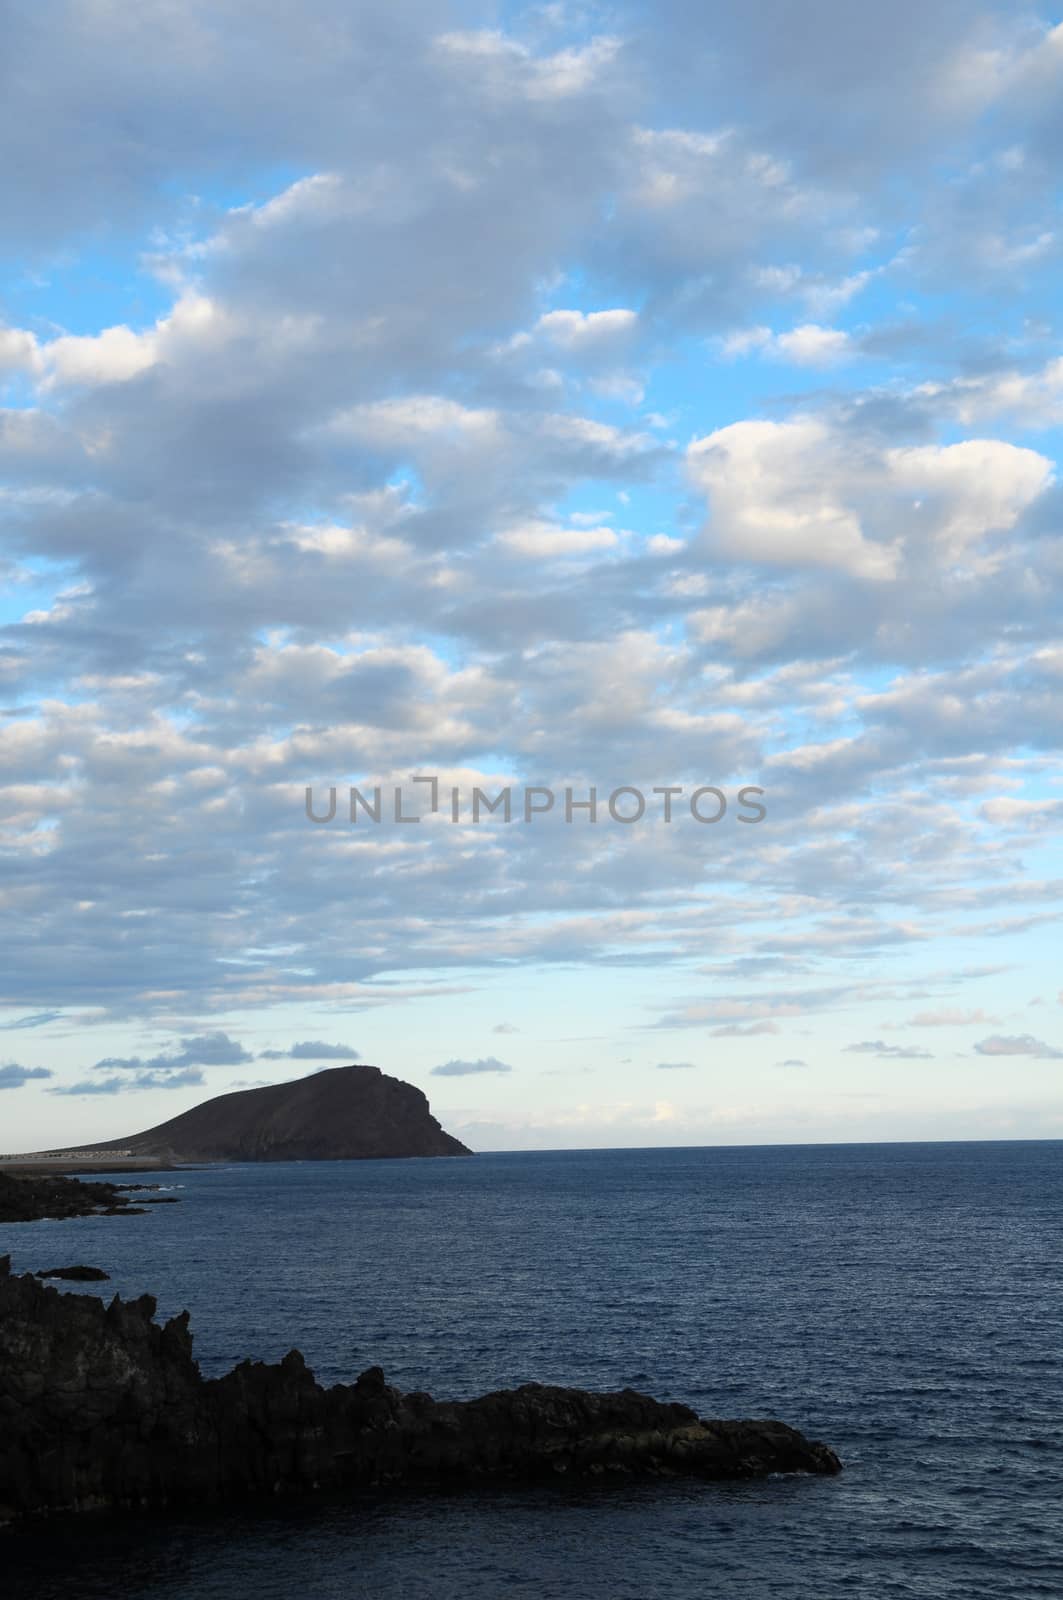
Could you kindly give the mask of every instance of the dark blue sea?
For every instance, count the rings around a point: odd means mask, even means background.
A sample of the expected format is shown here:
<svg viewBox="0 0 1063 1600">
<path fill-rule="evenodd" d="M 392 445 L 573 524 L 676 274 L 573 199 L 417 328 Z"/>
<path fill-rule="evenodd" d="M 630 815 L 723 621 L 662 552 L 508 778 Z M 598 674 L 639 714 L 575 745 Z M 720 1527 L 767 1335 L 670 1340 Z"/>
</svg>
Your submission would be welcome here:
<svg viewBox="0 0 1063 1600">
<path fill-rule="evenodd" d="M 215 1375 L 246 1356 L 276 1359 L 297 1345 L 324 1382 L 348 1379 L 377 1362 L 396 1385 L 458 1397 L 532 1380 L 605 1389 L 630 1385 L 714 1416 L 776 1416 L 833 1445 L 846 1465 L 839 1479 L 777 1479 L 751 1485 L 665 1485 L 385 1498 L 125 1523 L 87 1517 L 0 1540 L 0 1590 L 18 1600 L 492 1600 L 509 1594 L 535 1600 L 835 1600 L 975 1600 L 1063 1597 L 1063 1142 L 689 1149 L 480 1155 L 473 1159 L 243 1166 L 163 1175 L 183 1201 L 141 1216 L 0 1227 L 0 1252 L 11 1251 L 15 1271 L 85 1261 L 112 1273 L 104 1294 L 156 1292 L 162 1316 L 190 1307 L 202 1369 Z"/>
</svg>

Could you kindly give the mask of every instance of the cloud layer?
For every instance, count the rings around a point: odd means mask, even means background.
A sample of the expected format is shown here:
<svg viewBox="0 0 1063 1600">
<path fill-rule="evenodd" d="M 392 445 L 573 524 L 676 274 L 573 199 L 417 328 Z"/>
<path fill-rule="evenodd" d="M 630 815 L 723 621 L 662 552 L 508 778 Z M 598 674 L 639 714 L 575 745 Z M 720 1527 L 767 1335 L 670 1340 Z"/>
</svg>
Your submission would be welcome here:
<svg viewBox="0 0 1063 1600">
<path fill-rule="evenodd" d="M 821 1059 L 788 1033 L 850 1011 L 829 1055 L 849 1073 L 879 1061 L 1060 1054 L 1030 1035 L 1016 996 L 971 997 L 969 972 L 1023 963 L 1060 914 L 1062 612 L 1058 174 L 1063 33 L 1046 9 L 948 0 L 881 13 L 833 0 L 753 8 L 664 0 L 653 15 L 519 8 L 497 27 L 452 4 L 142 5 L 133 11 L 63 2 L 44 25 L 28 7 L 11 18 L 0 227 L 14 269 L 0 287 L 0 469 L 4 497 L 0 674 L 3 1026 L 89 1039 L 56 1094 L 194 1089 L 255 1058 L 284 1064 L 350 1060 L 348 1014 L 410 1013 L 447 983 L 502 986 L 514 971 L 629 972 L 640 1006 L 628 1029 L 701 1030 L 730 1059 Z M 450 790 L 507 785 L 764 788 L 769 816 L 755 828 L 652 814 L 635 823 L 450 817 Z M 435 774 L 443 800 L 417 822 L 306 822 L 304 789 L 404 786 Z M 511 1004 L 499 995 L 460 1058 L 423 1070 L 441 1077 L 510 1072 L 481 1049 Z M 1013 1028 L 972 1045 L 964 1027 Z"/>
</svg>

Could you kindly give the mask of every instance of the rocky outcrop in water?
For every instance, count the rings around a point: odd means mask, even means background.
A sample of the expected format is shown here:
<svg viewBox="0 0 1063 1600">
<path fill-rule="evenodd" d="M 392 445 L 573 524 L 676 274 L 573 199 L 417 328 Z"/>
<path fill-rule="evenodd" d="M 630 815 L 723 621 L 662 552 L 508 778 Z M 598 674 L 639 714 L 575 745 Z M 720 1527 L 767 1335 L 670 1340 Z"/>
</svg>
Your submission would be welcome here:
<svg viewBox="0 0 1063 1600">
<path fill-rule="evenodd" d="M 224 1094 L 143 1133 L 90 1148 L 93 1155 L 116 1149 L 128 1156 L 156 1157 L 179 1162 L 242 1161 L 277 1161 L 468 1155 L 472 1152 L 445 1131 L 431 1114 L 424 1092 L 365 1063 L 324 1070 L 296 1081 Z"/>
<path fill-rule="evenodd" d="M 33 1275 L 39 1279 L 56 1279 L 68 1281 L 86 1282 L 109 1281 L 110 1275 L 101 1269 L 86 1265 L 71 1265 L 69 1266 L 37 1271 Z"/>
<path fill-rule="evenodd" d="M 836 1473 L 841 1467 L 832 1450 L 775 1421 L 703 1421 L 684 1405 L 661 1403 L 630 1390 L 606 1395 L 532 1384 L 465 1402 L 438 1402 L 425 1393 L 401 1393 L 373 1367 L 351 1384 L 322 1389 L 296 1350 L 275 1365 L 246 1361 L 222 1378 L 204 1381 L 193 1358 L 187 1312 L 159 1326 L 152 1296 L 106 1304 L 94 1295 L 61 1293 L 29 1275 L 11 1276 L 9 1258 L 0 1258 L 0 1522 L 48 1512 L 206 1504 L 275 1493 L 396 1486 L 520 1484 L 569 1478 L 606 1480 L 637 1475 L 748 1478 L 780 1472 Z"/>
<path fill-rule="evenodd" d="M 58 1219 L 99 1214 L 114 1215 L 142 1215 L 140 1208 L 132 1205 L 119 1186 L 104 1182 L 84 1182 L 63 1176 L 15 1176 L 0 1172 L 0 1223 Z"/>
</svg>

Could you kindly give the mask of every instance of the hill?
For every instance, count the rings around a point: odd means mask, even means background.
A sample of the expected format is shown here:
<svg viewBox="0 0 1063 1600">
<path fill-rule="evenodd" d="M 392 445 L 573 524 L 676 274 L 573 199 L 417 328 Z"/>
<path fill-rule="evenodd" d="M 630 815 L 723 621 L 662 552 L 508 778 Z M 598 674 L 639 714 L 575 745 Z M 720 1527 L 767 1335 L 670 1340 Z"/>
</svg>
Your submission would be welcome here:
<svg viewBox="0 0 1063 1600">
<path fill-rule="evenodd" d="M 470 1155 L 469 1149 L 445 1132 L 431 1113 L 426 1096 L 414 1086 L 386 1075 L 372 1065 L 352 1065 L 320 1071 L 297 1081 L 223 1094 L 143 1133 L 89 1147 L 89 1153 L 112 1151 L 184 1161 L 274 1161 Z"/>
</svg>

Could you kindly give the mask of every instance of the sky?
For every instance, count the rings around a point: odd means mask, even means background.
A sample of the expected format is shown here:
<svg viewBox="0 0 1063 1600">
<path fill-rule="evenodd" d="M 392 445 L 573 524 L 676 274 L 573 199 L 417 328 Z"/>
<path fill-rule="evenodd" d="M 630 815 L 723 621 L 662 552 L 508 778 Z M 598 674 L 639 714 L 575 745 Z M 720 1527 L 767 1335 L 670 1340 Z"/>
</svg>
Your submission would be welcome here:
<svg viewBox="0 0 1063 1600">
<path fill-rule="evenodd" d="M 603 6 L 168 0 L 14 0 L 3 20 L 0 201 L 0 1150 L 20 1151 L 132 1134 L 217 1094 L 360 1059 L 421 1087 L 446 1127 L 477 1149 L 1063 1136 L 1063 992 L 1060 988 L 1063 515 L 1063 16 L 1046 6 L 966 0 L 774 0 Z M 471 816 L 475 789 L 513 806 Z"/>
</svg>

